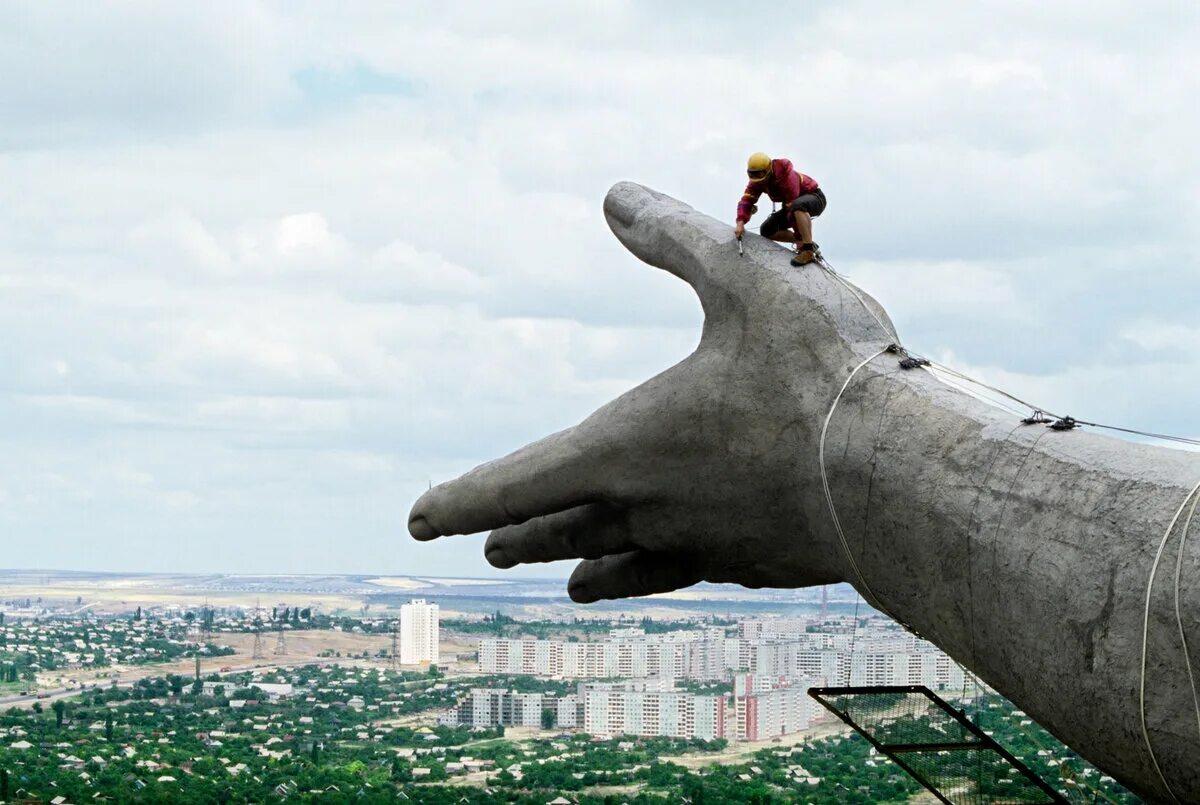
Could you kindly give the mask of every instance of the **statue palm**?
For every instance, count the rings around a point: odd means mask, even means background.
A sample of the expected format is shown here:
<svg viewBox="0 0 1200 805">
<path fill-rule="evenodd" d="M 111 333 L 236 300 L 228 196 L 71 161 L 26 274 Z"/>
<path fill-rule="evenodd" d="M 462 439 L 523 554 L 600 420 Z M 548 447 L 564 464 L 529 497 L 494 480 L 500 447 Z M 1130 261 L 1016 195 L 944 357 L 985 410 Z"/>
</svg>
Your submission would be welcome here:
<svg viewBox="0 0 1200 805">
<path fill-rule="evenodd" d="M 582 559 L 569 584 L 570 596 L 580 602 L 666 592 L 704 580 L 741 583 L 748 586 L 803 587 L 847 578 L 814 469 L 823 412 L 861 353 L 847 339 L 846 328 L 875 348 L 895 339 L 863 310 L 845 306 L 845 288 L 816 267 L 802 273 L 788 267 L 787 252 L 768 241 L 753 237 L 740 258 L 729 227 L 636 184 L 620 184 L 609 193 L 604 208 L 613 231 L 635 255 L 686 280 L 699 295 L 706 319 L 699 347 L 682 362 L 609 403 L 575 427 L 546 438 L 430 491 L 415 504 L 409 530 L 418 539 L 493 529 L 485 549 L 488 562 L 503 569 L 521 563 Z"/>
</svg>

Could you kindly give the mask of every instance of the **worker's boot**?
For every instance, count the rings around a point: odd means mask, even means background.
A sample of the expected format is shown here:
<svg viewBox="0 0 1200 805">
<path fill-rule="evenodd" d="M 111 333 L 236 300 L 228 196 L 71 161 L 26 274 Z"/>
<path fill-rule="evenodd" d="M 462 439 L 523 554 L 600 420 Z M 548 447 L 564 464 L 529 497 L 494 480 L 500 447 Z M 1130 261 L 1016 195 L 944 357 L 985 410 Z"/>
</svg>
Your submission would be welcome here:
<svg viewBox="0 0 1200 805">
<path fill-rule="evenodd" d="M 797 245 L 797 250 L 791 261 L 792 266 L 802 266 L 813 262 L 819 259 L 820 255 L 819 249 L 815 243 L 805 243 Z"/>
</svg>

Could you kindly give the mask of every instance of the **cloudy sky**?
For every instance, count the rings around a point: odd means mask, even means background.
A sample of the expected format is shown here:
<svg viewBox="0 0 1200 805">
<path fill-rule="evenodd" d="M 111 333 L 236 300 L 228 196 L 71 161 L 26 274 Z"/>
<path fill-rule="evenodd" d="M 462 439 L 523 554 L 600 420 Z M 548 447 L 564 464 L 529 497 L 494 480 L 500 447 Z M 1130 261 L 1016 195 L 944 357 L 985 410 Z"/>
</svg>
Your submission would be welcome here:
<svg viewBox="0 0 1200 805">
<path fill-rule="evenodd" d="M 606 231 L 599 204 L 613 181 L 633 178 L 731 220 L 749 151 L 789 157 L 823 184 L 831 202 L 816 231 L 827 257 L 886 304 L 910 346 L 1077 417 L 1199 436 L 1200 297 L 1200 7 L 1192 2 L 837 2 L 774 6 L 775 16 L 704 2 L 238 3 L 2 4 L 0 19 L 0 566 L 116 570 L 493 574 L 481 557 L 481 536 L 417 545 L 404 533 L 407 509 L 424 488 L 566 425 L 688 354 L 699 338 L 700 308 L 684 285 L 633 260 Z"/>
</svg>

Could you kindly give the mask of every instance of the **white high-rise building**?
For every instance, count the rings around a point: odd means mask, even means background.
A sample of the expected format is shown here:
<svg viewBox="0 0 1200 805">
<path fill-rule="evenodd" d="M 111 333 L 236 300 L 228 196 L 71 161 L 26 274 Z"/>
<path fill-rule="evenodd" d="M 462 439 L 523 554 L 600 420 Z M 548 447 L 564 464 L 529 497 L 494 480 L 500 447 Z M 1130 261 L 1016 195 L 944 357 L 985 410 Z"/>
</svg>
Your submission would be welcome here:
<svg viewBox="0 0 1200 805">
<path fill-rule="evenodd" d="M 415 599 L 400 607 L 399 638 L 400 664 L 439 663 L 439 608 L 437 604 L 429 604 L 423 599 Z"/>
</svg>

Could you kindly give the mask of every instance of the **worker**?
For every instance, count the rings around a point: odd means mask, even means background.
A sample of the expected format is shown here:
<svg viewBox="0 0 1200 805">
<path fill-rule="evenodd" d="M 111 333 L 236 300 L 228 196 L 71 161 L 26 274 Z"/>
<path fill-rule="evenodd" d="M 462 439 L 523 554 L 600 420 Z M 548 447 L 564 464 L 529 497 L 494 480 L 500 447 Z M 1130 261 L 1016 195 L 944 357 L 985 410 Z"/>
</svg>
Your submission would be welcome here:
<svg viewBox="0 0 1200 805">
<path fill-rule="evenodd" d="M 796 252 L 791 261 L 792 265 L 801 266 L 820 258 L 820 251 L 812 236 L 812 218 L 819 216 L 826 208 L 826 198 L 815 179 L 795 170 L 790 160 L 781 158 L 772 159 L 766 153 L 756 152 L 749 157 L 747 164 L 748 185 L 737 207 L 735 235 L 740 240 L 756 208 L 756 203 L 763 191 L 775 202 L 781 203 L 782 207 L 767 218 L 759 229 L 763 237 L 796 244 Z"/>
</svg>

